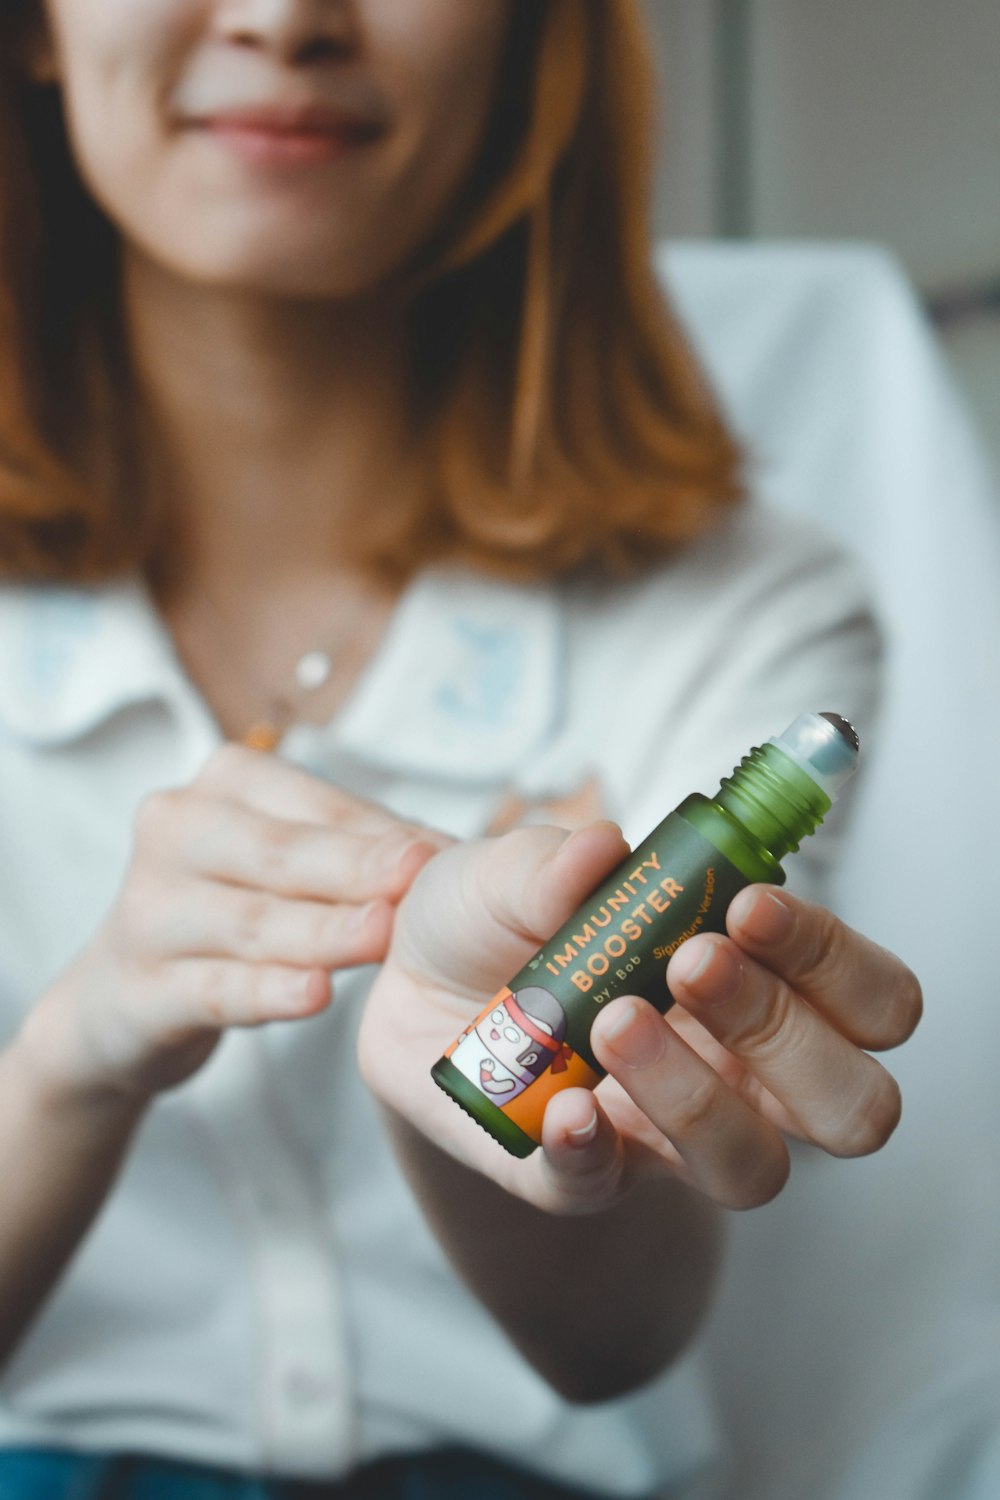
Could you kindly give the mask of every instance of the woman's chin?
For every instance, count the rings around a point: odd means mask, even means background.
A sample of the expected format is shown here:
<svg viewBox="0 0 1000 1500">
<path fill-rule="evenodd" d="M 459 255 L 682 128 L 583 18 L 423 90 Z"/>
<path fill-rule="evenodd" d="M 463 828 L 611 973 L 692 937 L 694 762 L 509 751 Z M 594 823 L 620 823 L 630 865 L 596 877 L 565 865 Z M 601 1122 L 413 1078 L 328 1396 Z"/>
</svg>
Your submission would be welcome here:
<svg viewBox="0 0 1000 1500">
<path fill-rule="evenodd" d="M 182 249 L 157 254 L 144 246 L 140 257 L 148 271 L 159 272 L 164 278 L 206 291 L 266 298 L 286 298 L 305 301 L 332 301 L 358 299 L 375 290 L 391 273 L 391 265 L 381 266 L 381 257 L 373 253 L 340 255 L 330 248 L 298 247 L 272 239 L 255 245 L 245 240 L 230 252 L 224 250 L 207 255 L 205 242 L 186 251 Z"/>
</svg>

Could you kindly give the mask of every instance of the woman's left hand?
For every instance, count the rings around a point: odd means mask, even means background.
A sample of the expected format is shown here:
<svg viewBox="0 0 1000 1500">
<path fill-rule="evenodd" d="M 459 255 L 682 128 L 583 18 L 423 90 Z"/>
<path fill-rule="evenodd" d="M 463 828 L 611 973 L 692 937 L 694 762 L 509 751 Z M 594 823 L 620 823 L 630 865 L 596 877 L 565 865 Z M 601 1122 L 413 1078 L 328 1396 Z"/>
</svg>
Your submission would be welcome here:
<svg viewBox="0 0 1000 1500">
<path fill-rule="evenodd" d="M 471 1121 L 432 1081 L 429 1070 L 448 1045 L 628 852 L 617 827 L 600 822 L 572 834 L 552 827 L 526 827 L 494 839 L 451 846 L 426 865 L 399 906 L 391 947 L 369 999 L 361 1031 L 360 1066 L 379 1100 L 451 1155 L 537 1206 L 556 1213 L 586 1213 L 610 1208 L 641 1174 L 670 1173 L 725 1207 L 744 1208 L 765 1203 L 781 1189 L 789 1172 L 788 1136 L 803 1138 L 836 1156 L 863 1155 L 884 1146 L 900 1117 L 900 1096 L 895 1080 L 868 1052 L 894 1047 L 909 1037 L 921 1014 L 920 988 L 913 974 L 894 956 L 845 926 L 829 912 L 772 887 L 752 886 L 736 896 L 728 912 L 728 935 L 701 935 L 686 942 L 672 958 L 667 978 L 677 1003 L 663 1018 L 646 1001 L 625 995 L 608 1004 L 594 1023 L 591 1046 L 608 1075 L 595 1090 L 567 1089 L 549 1101 L 541 1149 L 524 1161 L 513 1158 Z"/>
</svg>

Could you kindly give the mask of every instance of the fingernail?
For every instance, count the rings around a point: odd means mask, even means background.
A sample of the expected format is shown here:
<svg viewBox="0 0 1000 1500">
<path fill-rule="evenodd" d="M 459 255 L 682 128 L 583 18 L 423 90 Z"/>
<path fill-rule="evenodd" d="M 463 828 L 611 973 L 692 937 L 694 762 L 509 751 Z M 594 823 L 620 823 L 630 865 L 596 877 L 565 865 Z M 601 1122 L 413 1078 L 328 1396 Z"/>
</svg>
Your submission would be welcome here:
<svg viewBox="0 0 1000 1500">
<path fill-rule="evenodd" d="M 362 930 L 365 926 L 372 912 L 378 903 L 377 901 L 371 901 L 353 910 L 352 916 L 352 925 L 356 931 Z"/>
<path fill-rule="evenodd" d="M 631 1068 L 644 1068 L 656 1062 L 665 1051 L 666 1041 L 663 1021 L 650 1006 L 634 1002 L 624 1005 L 602 1032 L 603 1038 L 621 1061 Z"/>
<path fill-rule="evenodd" d="M 700 947 L 686 942 L 678 951 L 671 963 L 670 979 L 672 983 L 682 983 L 702 1001 L 723 1002 L 734 997 L 742 984 L 743 966 L 729 944 L 708 940 Z"/>
<path fill-rule="evenodd" d="M 763 943 L 775 943 L 783 941 L 790 935 L 795 920 L 794 913 L 782 898 L 769 890 L 755 890 L 750 892 L 741 892 L 734 900 L 734 920 L 756 941 Z"/>
<path fill-rule="evenodd" d="M 595 1138 L 598 1127 L 598 1117 L 596 1109 L 592 1109 L 591 1118 L 587 1124 L 567 1132 L 567 1138 L 575 1147 L 582 1147 L 589 1144 Z"/>
<path fill-rule="evenodd" d="M 428 839 L 421 838 L 412 840 L 397 850 L 395 860 L 387 861 L 387 871 L 390 879 L 396 882 L 401 881 L 410 882 L 428 860 L 440 852 L 440 848 Z"/>
<path fill-rule="evenodd" d="M 412 851 L 417 846 L 413 840 L 407 840 L 406 842 L 393 844 L 385 853 L 383 859 L 383 868 L 385 876 L 390 880 L 401 877 Z"/>
<path fill-rule="evenodd" d="M 298 1013 L 312 1008 L 314 992 L 313 975 L 315 971 L 305 972 L 285 977 L 278 1000 L 282 1009 L 292 1013 Z"/>
</svg>

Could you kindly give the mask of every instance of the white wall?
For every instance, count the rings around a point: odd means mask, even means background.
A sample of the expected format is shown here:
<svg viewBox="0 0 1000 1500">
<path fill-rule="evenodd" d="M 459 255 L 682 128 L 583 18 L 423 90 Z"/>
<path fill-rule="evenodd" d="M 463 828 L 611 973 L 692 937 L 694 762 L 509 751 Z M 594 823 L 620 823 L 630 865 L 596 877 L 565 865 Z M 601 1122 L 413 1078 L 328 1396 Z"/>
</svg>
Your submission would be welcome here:
<svg viewBox="0 0 1000 1500">
<path fill-rule="evenodd" d="M 777 232 L 875 237 L 898 248 L 919 286 L 930 289 L 1000 272 L 1000 4 L 993 0 L 758 0 L 752 6 L 753 232 L 767 235 Z"/>
<path fill-rule="evenodd" d="M 713 0 L 645 0 L 661 87 L 655 219 L 660 236 L 712 236 L 717 230 L 716 154 L 720 147 L 718 127 L 714 69 L 716 45 Z"/>
<path fill-rule="evenodd" d="M 757 237 L 861 238 L 885 243 L 899 256 L 919 288 L 931 296 L 969 283 L 1000 282 L 1000 0 L 644 0 L 663 84 L 655 222 L 661 236 L 711 236 L 731 227 L 734 211 L 740 232 Z M 1000 468 L 1000 317 L 1000 313 L 952 329 L 942 341 Z M 745 99 L 723 96 L 722 56 L 743 55 Z M 729 137 L 734 116 L 748 121 L 745 135 Z"/>
</svg>

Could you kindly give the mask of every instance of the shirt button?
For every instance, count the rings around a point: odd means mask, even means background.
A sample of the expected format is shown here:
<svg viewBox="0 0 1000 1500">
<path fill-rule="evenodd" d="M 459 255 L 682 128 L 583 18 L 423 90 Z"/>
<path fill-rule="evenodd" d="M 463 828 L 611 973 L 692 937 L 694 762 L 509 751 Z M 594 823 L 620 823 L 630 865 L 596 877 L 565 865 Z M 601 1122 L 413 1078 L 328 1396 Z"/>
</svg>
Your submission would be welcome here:
<svg viewBox="0 0 1000 1500">
<path fill-rule="evenodd" d="M 331 1378 L 305 1368 L 297 1368 L 288 1372 L 284 1382 L 285 1395 L 293 1405 L 302 1408 L 330 1400 L 336 1395 L 336 1382 Z"/>
</svg>

